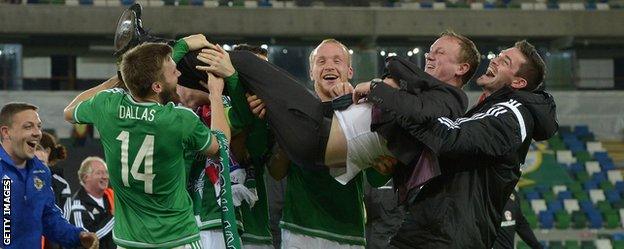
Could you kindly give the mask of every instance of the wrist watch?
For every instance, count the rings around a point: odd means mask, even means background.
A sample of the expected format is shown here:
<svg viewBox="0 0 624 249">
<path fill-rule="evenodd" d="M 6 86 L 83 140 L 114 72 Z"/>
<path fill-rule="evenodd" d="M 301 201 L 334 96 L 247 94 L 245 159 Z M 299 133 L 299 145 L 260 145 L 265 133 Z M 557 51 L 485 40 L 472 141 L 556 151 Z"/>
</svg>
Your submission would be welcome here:
<svg viewBox="0 0 624 249">
<path fill-rule="evenodd" d="M 371 80 L 370 87 L 370 91 L 372 91 L 378 84 L 383 83 L 383 80 L 379 78 L 375 78 Z"/>
</svg>

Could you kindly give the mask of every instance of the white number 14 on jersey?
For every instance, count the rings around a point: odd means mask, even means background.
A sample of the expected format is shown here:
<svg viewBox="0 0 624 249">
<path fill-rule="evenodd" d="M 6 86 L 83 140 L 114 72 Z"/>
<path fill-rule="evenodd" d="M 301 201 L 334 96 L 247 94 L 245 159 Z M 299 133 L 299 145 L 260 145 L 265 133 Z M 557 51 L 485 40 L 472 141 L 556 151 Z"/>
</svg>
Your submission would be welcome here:
<svg viewBox="0 0 624 249">
<path fill-rule="evenodd" d="M 153 158 L 154 136 L 150 135 L 147 135 L 143 141 L 138 153 L 132 163 L 132 167 L 130 169 L 130 173 L 135 180 L 144 181 L 144 193 L 153 194 L 153 180 L 155 176 L 153 173 Z M 121 162 L 122 166 L 121 173 L 123 185 L 130 188 L 128 170 L 129 166 L 128 161 L 129 157 L 128 153 L 130 133 L 126 131 L 122 131 L 116 139 L 121 141 Z M 144 173 L 139 173 L 138 170 L 142 162 L 144 162 Z"/>
</svg>

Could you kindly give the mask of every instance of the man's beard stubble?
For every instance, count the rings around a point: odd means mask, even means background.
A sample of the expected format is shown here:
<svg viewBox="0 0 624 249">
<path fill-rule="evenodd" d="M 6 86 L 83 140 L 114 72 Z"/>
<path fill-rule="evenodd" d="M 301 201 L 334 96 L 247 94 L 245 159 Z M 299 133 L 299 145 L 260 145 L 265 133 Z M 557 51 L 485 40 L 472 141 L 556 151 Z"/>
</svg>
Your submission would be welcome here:
<svg viewBox="0 0 624 249">
<path fill-rule="evenodd" d="M 168 89 L 163 91 L 158 94 L 162 104 L 166 104 L 170 102 L 172 102 L 176 105 L 178 105 L 180 102 L 180 98 L 175 89 L 175 88 L 172 90 Z"/>
</svg>

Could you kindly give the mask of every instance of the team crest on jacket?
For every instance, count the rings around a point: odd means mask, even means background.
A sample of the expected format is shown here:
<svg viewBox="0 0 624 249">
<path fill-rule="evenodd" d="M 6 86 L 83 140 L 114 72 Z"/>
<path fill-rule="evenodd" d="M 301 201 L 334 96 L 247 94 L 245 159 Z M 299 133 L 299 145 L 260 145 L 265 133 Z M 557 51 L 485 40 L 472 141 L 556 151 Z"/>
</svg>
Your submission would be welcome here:
<svg viewBox="0 0 624 249">
<path fill-rule="evenodd" d="M 510 195 L 510 199 L 513 201 L 515 201 L 515 197 L 513 193 Z"/>
<path fill-rule="evenodd" d="M 511 221 L 512 219 L 512 215 L 510 211 L 505 211 L 504 214 L 505 218 L 507 221 Z"/>
<path fill-rule="evenodd" d="M 34 179 L 34 185 L 37 190 L 41 190 L 43 188 L 44 184 L 44 183 L 40 178 L 35 176 Z"/>
</svg>

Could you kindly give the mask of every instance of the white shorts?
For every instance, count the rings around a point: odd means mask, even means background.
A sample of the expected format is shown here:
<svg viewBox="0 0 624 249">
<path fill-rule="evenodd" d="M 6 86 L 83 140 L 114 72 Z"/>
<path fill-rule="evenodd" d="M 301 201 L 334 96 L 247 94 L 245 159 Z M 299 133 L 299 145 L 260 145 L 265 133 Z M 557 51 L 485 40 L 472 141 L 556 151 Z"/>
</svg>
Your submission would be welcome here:
<svg viewBox="0 0 624 249">
<path fill-rule="evenodd" d="M 206 230 L 201 230 L 200 232 L 201 244 L 203 249 L 226 249 L 225 241 L 223 237 L 223 234 L 221 228 L 216 229 Z M 245 247 L 243 246 L 243 248 L 247 248 Z"/>
<path fill-rule="evenodd" d="M 331 172 L 335 179 L 344 185 L 346 184 L 362 170 L 371 166 L 375 159 L 382 155 L 392 155 L 387 148 L 387 142 L 375 132 L 370 131 L 370 127 L 372 119 L 372 105 L 367 103 L 355 104 L 344 110 L 334 112 L 338 120 L 347 141 L 347 150 L 346 169 L 341 171 L 333 170 Z"/>
<path fill-rule="evenodd" d="M 340 243 L 321 238 L 304 235 L 296 233 L 290 231 L 285 229 L 281 229 L 281 236 L 282 240 L 281 249 L 323 249 L 327 248 L 338 249 L 363 249 L 366 247 L 359 245 L 352 245 Z"/>
<path fill-rule="evenodd" d="M 202 248 L 207 249 L 226 249 L 226 247 L 225 243 L 221 229 L 214 229 L 212 230 L 201 230 L 200 233 Z"/>
</svg>

